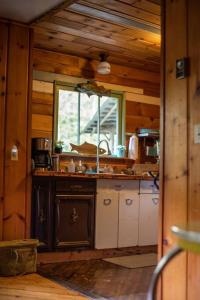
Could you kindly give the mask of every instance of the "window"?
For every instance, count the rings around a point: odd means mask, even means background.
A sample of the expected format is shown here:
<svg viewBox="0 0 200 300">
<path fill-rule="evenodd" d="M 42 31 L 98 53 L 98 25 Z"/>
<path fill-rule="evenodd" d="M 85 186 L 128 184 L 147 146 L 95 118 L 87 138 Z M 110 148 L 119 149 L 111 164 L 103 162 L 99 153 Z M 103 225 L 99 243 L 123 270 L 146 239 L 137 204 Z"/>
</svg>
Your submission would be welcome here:
<svg viewBox="0 0 200 300">
<path fill-rule="evenodd" d="M 110 97 L 105 96 L 99 97 L 96 95 L 89 96 L 85 93 L 75 91 L 73 85 L 59 84 L 55 84 L 55 110 L 54 121 L 54 140 L 60 140 L 64 142 L 63 148 L 64 152 L 71 152 L 70 142 L 76 145 L 86 142 L 97 145 L 99 140 L 107 139 L 110 149 L 113 155 L 117 154 L 117 146 L 123 143 L 124 139 L 123 108 L 124 105 L 123 100 L 123 95 L 119 93 L 112 93 Z M 98 121 L 99 123 L 99 133 L 98 130 Z M 103 143 L 100 147 L 104 148 Z"/>
</svg>

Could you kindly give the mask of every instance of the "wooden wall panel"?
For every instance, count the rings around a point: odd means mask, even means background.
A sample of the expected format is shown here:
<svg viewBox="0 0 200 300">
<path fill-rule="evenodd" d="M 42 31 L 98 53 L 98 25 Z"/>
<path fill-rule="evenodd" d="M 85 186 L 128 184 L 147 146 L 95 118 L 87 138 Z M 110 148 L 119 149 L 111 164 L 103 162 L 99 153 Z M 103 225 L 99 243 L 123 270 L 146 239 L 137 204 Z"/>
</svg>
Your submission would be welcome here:
<svg viewBox="0 0 200 300">
<path fill-rule="evenodd" d="M 32 102 L 32 137 L 45 137 L 52 138 L 53 126 L 53 83 L 39 81 L 33 80 Z M 40 91 L 42 90 L 43 92 Z"/>
<path fill-rule="evenodd" d="M 196 124 L 200 124 L 200 95 L 199 91 L 200 87 L 200 39 L 198 26 L 200 17 L 200 2 L 193 0 L 188 0 L 188 49 L 190 61 L 189 95 L 190 128 L 189 141 L 189 207 L 188 205 L 189 224 L 193 225 L 196 224 L 199 231 L 200 217 L 200 145 L 194 143 L 194 127 Z M 197 300 L 199 299 L 200 291 L 200 256 L 195 254 L 190 253 L 188 260 L 188 299 Z"/>
<path fill-rule="evenodd" d="M 0 240 L 2 240 L 3 232 L 3 213 L 4 191 L 4 152 L 5 128 L 5 107 L 6 87 L 6 81 L 7 61 L 7 57 L 8 29 L 8 25 L 1 23 L 0 24 Z"/>
<path fill-rule="evenodd" d="M 175 70 L 176 59 L 187 56 L 187 32 L 186 1 L 182 0 L 172 1 L 165 0 L 166 7 L 165 40 L 165 78 L 165 122 L 164 127 L 165 137 L 164 146 L 165 144 L 164 167 L 164 190 L 163 209 L 164 213 L 163 220 L 163 240 L 160 242 L 163 243 L 163 252 L 165 253 L 171 248 L 174 243 L 173 237 L 170 231 L 170 227 L 175 224 L 185 224 L 187 220 L 187 176 L 188 172 L 187 167 L 187 113 L 187 79 L 179 80 L 176 79 Z M 182 254 L 173 260 L 164 272 L 163 277 L 163 300 L 182 300 L 186 299 L 187 282 L 186 271 L 186 254 Z"/>
<path fill-rule="evenodd" d="M 5 166 L 5 190 L 4 213 L 4 228 L 3 239 L 7 240 L 14 239 L 24 238 L 26 230 L 26 211 L 27 201 L 26 195 L 27 189 L 28 147 L 27 142 L 29 123 L 30 122 L 28 100 L 29 76 L 28 72 L 29 66 L 29 28 L 11 24 L 9 27 L 9 38 L 8 65 L 6 111 L 6 136 L 5 145 L 6 149 Z M 19 155 L 19 159 L 16 161 L 11 160 L 11 150 L 14 144 L 18 147 Z"/>
<path fill-rule="evenodd" d="M 52 137 L 53 125 L 53 94 L 49 92 L 53 92 L 53 83 L 49 82 L 34 80 L 32 96 L 32 137 Z M 126 101 L 126 132 L 135 132 L 137 128 L 146 128 L 159 129 L 159 115 L 160 109 L 159 105 L 155 105 L 144 103 L 131 101 Z M 134 100 L 135 93 L 128 93 L 131 100 L 131 94 Z M 148 96 L 145 97 L 145 102 L 148 100 Z M 142 102 L 142 97 L 138 100 Z M 123 86 L 121 86 L 121 87 L 123 91 Z M 125 100 L 126 98 L 126 93 L 125 94 Z M 39 91 L 43 90 L 43 92 Z"/>
<path fill-rule="evenodd" d="M 160 77 L 159 73 L 147 71 L 131 68 L 124 66 L 120 66 L 116 64 L 112 64 L 111 74 L 107 75 L 99 75 L 95 72 L 98 61 L 90 61 L 84 58 L 69 55 L 40 49 L 34 49 L 33 56 L 34 70 L 42 71 L 61 74 L 72 76 L 85 78 L 94 79 L 100 82 L 104 82 L 121 85 L 144 89 L 146 95 L 154 96 L 159 98 L 160 90 Z"/>
</svg>

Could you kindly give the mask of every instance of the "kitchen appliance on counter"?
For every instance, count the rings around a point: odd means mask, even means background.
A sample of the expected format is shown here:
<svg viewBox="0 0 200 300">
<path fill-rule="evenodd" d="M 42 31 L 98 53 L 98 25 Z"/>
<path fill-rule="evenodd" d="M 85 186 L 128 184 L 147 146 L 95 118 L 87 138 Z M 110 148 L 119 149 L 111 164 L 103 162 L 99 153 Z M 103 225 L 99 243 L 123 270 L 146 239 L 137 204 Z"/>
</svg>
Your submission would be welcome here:
<svg viewBox="0 0 200 300">
<path fill-rule="evenodd" d="M 159 130 L 157 130 L 141 128 L 141 129 L 138 130 L 139 146 L 139 151 L 140 163 L 158 163 L 159 161 L 159 157 L 160 153 L 159 152 L 160 144 L 159 139 L 160 141 L 160 135 Z"/>
<path fill-rule="evenodd" d="M 35 169 L 39 169 L 50 170 L 52 167 L 51 153 L 52 147 L 52 143 L 51 139 L 47 138 L 32 138 L 32 156 L 33 164 Z"/>
</svg>

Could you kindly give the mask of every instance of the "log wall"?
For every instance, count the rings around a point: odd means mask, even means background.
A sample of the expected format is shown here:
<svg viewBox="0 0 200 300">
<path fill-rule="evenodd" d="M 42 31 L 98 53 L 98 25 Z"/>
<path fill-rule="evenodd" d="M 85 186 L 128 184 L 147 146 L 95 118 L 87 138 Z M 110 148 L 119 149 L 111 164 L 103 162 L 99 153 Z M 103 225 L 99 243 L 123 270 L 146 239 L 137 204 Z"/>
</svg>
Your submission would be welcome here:
<svg viewBox="0 0 200 300">
<path fill-rule="evenodd" d="M 34 73 L 32 100 L 32 137 L 52 137 L 53 125 L 53 81 L 55 80 L 72 83 L 79 83 L 87 80 L 83 76 L 88 77 L 88 69 L 85 67 L 86 61 L 85 59 L 38 49 L 34 49 L 33 55 Z M 159 129 L 159 108 L 160 100 L 158 96 L 159 94 L 159 75 L 152 72 L 152 78 L 148 77 L 148 72 L 143 71 L 115 65 L 116 74 L 123 74 L 123 78 L 127 77 L 127 84 L 116 75 L 117 80 L 113 78 L 115 76 L 100 76 L 96 78 L 99 85 L 103 85 L 105 88 L 124 92 L 126 103 L 126 132 L 135 132 L 137 128 L 146 128 Z M 150 95 L 146 89 L 147 87 L 149 88 L 150 81 L 155 83 L 154 96 Z M 129 86 L 129 79 L 132 79 L 132 86 Z"/>
</svg>

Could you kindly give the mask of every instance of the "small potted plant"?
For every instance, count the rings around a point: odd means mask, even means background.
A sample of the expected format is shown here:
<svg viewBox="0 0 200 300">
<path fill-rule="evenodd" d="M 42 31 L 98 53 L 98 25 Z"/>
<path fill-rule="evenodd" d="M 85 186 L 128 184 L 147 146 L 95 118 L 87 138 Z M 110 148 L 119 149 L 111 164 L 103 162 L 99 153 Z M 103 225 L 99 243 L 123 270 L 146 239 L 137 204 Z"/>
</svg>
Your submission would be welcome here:
<svg viewBox="0 0 200 300">
<path fill-rule="evenodd" d="M 55 144 L 55 149 L 54 147 L 55 153 L 62 153 L 63 147 L 64 142 L 62 141 L 57 141 Z"/>
<path fill-rule="evenodd" d="M 126 146 L 124 145 L 118 145 L 117 148 L 118 153 L 117 156 L 120 157 L 125 157 Z"/>
</svg>

